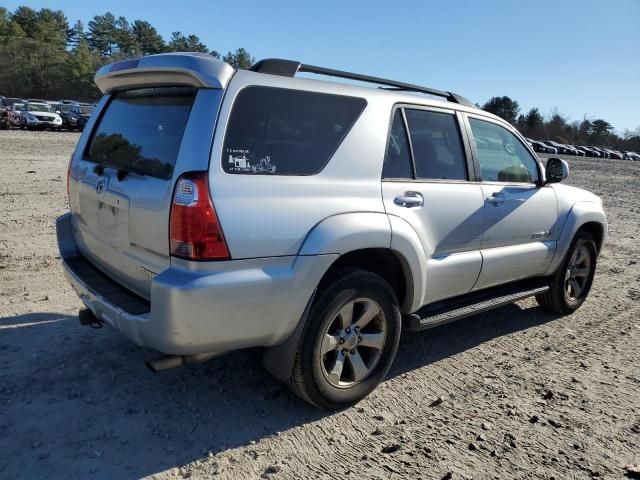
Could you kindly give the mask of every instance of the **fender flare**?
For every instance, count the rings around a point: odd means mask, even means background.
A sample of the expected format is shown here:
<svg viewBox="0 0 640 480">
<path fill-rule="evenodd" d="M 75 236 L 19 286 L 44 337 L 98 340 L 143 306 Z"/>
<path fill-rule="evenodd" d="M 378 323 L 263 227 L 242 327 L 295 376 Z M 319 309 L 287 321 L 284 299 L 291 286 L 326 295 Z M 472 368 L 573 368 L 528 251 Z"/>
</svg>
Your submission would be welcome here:
<svg viewBox="0 0 640 480">
<path fill-rule="evenodd" d="M 404 313 L 420 302 L 424 295 L 424 283 L 426 260 L 422 246 L 416 232 L 406 221 L 394 216 L 389 216 L 383 212 L 352 212 L 327 217 L 312 228 L 299 250 L 298 255 L 345 254 L 354 251 L 369 248 L 386 248 L 395 251 L 401 261 L 407 282 L 407 298 L 402 307 Z M 293 366 L 297 349 L 307 316 L 316 294 L 315 289 L 294 331 L 283 343 L 267 348 L 263 351 L 263 365 L 271 374 L 281 381 L 288 382 Z M 415 265 L 419 265 L 419 271 L 415 271 Z M 416 293 L 416 286 L 420 289 Z"/>
<path fill-rule="evenodd" d="M 594 222 L 602 225 L 603 231 L 603 236 L 602 243 L 604 244 L 607 233 L 607 220 L 601 206 L 595 202 L 585 201 L 575 202 L 567 214 L 562 231 L 558 240 L 555 254 L 544 275 L 550 275 L 554 273 L 565 257 L 575 235 L 580 228 L 587 223 Z"/>
<path fill-rule="evenodd" d="M 367 248 L 389 248 L 391 243 L 391 227 L 386 212 L 352 212 L 330 216 L 317 223 L 308 233 L 299 250 L 297 255 L 343 254 L 356 250 Z"/>
</svg>

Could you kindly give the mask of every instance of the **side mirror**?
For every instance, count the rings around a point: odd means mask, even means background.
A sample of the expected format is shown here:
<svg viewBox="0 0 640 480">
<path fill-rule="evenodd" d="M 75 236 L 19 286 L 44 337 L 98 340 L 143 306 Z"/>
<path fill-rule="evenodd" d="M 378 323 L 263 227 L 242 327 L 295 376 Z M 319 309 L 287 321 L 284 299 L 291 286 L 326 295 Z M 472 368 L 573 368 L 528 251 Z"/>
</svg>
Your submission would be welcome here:
<svg viewBox="0 0 640 480">
<path fill-rule="evenodd" d="M 556 183 L 561 182 L 566 179 L 569 175 L 569 167 L 566 161 L 558 158 L 551 158 L 547 160 L 546 169 L 546 183 Z"/>
</svg>

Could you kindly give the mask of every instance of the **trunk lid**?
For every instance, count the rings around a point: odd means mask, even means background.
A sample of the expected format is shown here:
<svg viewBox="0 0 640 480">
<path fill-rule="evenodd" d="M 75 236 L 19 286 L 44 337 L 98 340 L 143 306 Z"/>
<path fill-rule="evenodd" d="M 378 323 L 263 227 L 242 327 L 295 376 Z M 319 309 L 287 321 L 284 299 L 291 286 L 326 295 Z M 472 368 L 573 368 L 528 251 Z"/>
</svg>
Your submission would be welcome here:
<svg viewBox="0 0 640 480">
<path fill-rule="evenodd" d="M 169 227 L 170 211 L 175 181 L 183 172 L 207 169 L 216 116 L 223 92 L 222 88 L 206 88 L 179 80 L 177 86 L 164 86 L 171 81 L 159 81 L 156 75 L 150 85 L 145 85 L 144 78 L 136 79 L 135 71 L 129 73 L 119 90 L 117 79 L 109 78 L 109 92 L 101 101 L 88 123 L 72 158 L 70 169 L 69 194 L 73 234 L 80 251 L 88 260 L 110 277 L 146 299 L 150 298 L 151 283 L 154 277 L 170 266 Z M 150 76 L 148 67 L 141 75 Z M 164 62 L 171 64 L 171 57 Z M 121 74 L 122 68 L 115 70 Z"/>
</svg>

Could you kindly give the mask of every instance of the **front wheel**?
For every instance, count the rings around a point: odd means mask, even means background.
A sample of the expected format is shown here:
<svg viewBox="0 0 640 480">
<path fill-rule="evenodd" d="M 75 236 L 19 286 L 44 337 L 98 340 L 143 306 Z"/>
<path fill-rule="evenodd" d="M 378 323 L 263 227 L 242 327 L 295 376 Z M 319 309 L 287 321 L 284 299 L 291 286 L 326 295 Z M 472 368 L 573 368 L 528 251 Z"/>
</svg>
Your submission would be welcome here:
<svg viewBox="0 0 640 480">
<path fill-rule="evenodd" d="M 361 270 L 344 270 L 319 290 L 309 312 L 297 351 L 289 384 L 295 393 L 310 404 L 327 409 L 339 409 L 356 403 L 368 395 L 385 377 L 396 355 L 401 331 L 401 318 L 397 299 L 393 290 L 385 280 L 372 272 Z"/>
<path fill-rule="evenodd" d="M 584 303 L 590 291 L 595 273 L 597 256 L 597 248 L 592 236 L 586 232 L 580 231 L 576 235 L 563 263 L 553 276 L 551 288 L 546 292 L 536 296 L 536 300 L 545 309 L 559 313 L 566 314 L 572 313 Z"/>
</svg>

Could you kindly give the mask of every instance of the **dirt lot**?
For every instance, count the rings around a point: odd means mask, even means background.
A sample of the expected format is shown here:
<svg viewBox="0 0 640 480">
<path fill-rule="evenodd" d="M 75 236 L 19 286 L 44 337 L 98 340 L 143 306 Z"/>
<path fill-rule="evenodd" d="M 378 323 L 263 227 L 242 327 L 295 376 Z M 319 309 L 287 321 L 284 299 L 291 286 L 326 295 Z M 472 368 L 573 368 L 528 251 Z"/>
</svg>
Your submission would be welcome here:
<svg viewBox="0 0 640 480">
<path fill-rule="evenodd" d="M 622 478 L 627 464 L 640 463 L 640 265 L 640 163 L 571 158 L 570 183 L 601 194 L 610 222 L 609 238 L 602 254 L 592 294 L 582 309 L 568 318 L 545 313 L 531 300 L 403 339 L 389 378 L 367 400 L 344 412 L 329 414 L 306 406 L 262 370 L 259 351 L 236 352 L 203 364 L 152 374 L 142 363 L 155 353 L 137 347 L 111 329 L 94 330 L 77 324 L 79 301 L 64 280 L 55 248 L 54 218 L 66 210 L 65 189 L 66 166 L 78 134 L 41 132 L 1 131 L 0 142 L 0 478 L 80 478 L 316 478 Z"/>
</svg>

